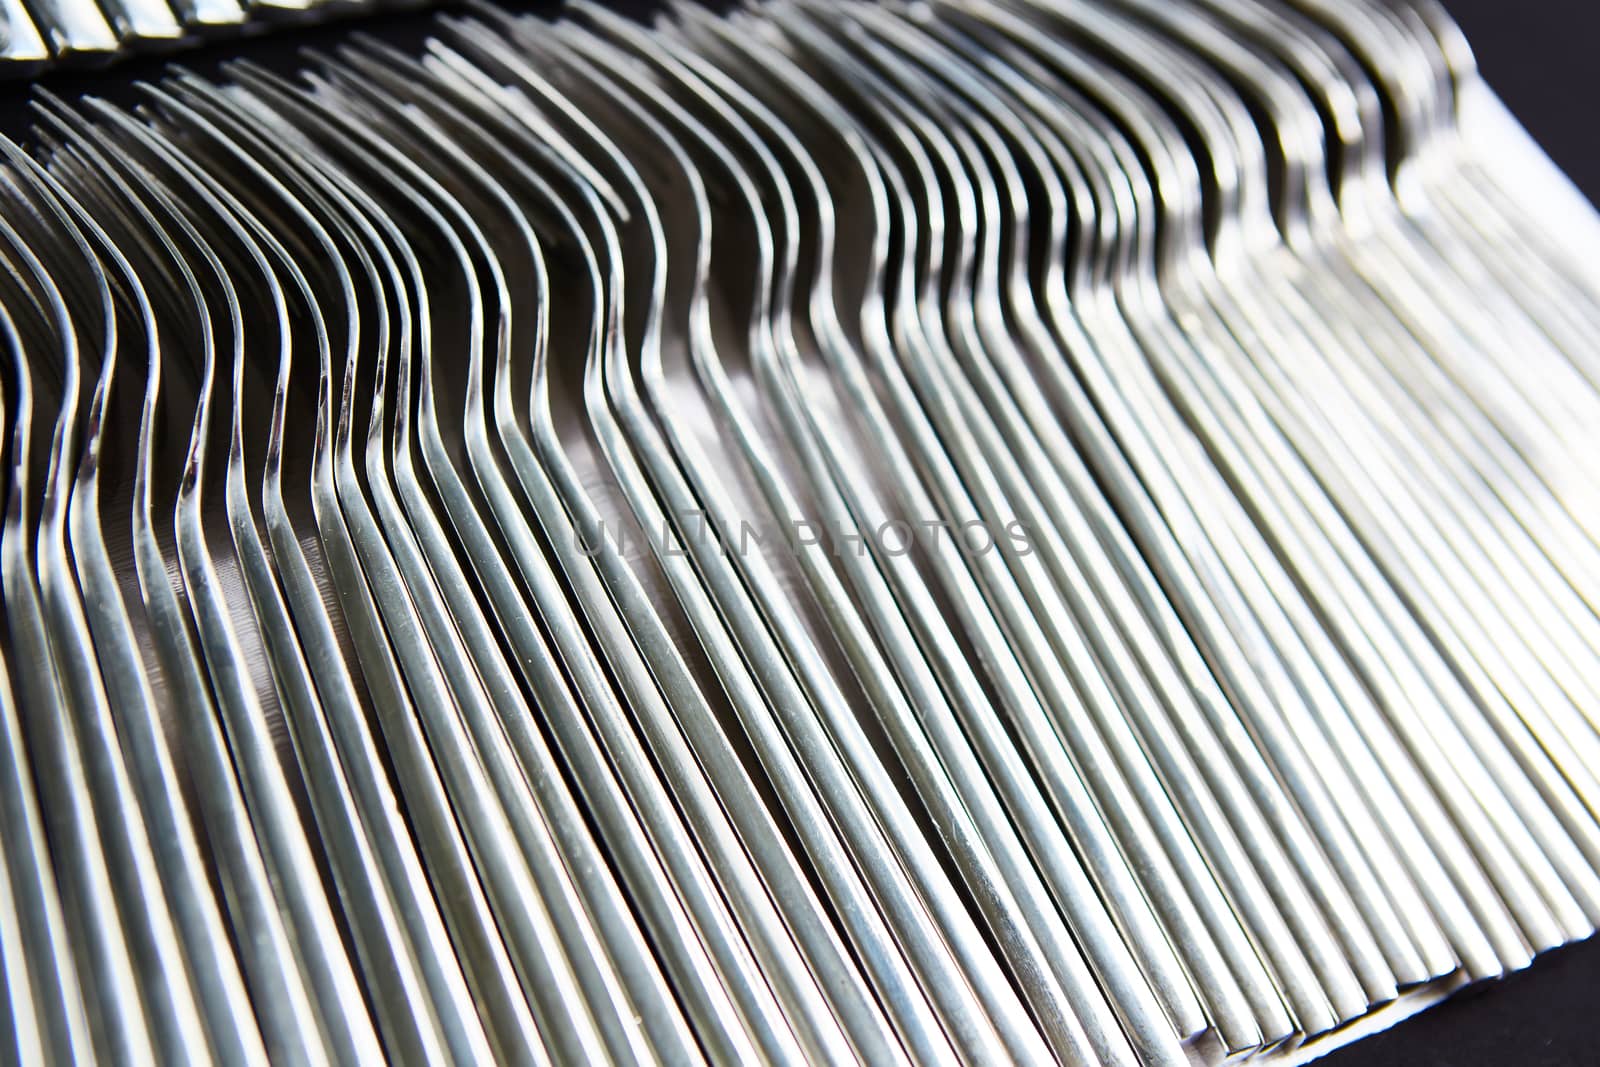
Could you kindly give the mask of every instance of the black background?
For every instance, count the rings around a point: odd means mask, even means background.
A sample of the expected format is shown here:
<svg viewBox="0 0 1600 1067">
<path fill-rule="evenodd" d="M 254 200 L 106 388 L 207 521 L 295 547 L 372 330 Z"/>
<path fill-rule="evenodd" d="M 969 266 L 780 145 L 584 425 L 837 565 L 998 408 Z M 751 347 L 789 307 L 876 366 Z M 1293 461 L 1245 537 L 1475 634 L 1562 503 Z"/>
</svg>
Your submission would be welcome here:
<svg viewBox="0 0 1600 1067">
<path fill-rule="evenodd" d="M 1600 943 L 1592 940 L 1542 955 L 1529 970 L 1486 986 L 1473 988 L 1382 1033 L 1346 1047 L 1317 1062 L 1317 1067 L 1592 1067 L 1600 1061 Z"/>
<path fill-rule="evenodd" d="M 1386 1032 L 1353 1045 L 1318 1062 L 1329 1067 L 1570 1067 L 1600 1064 L 1600 940 L 1548 953 L 1526 972 L 1465 993 Z M 1586 0 L 1442 0 L 1467 32 L 1485 76 L 1511 109 L 1592 202 L 1600 202 L 1600 140 L 1595 135 L 1595 50 L 1600 44 L 1600 2 Z M 205 73 L 229 57 L 245 55 L 274 66 L 288 65 L 303 46 L 336 47 L 352 24 L 288 32 L 240 44 L 222 44 L 183 54 L 183 64 Z M 132 102 L 132 82 L 158 73 L 160 59 L 140 59 L 100 73 L 57 72 L 44 79 L 44 84 L 68 97 L 84 90 Z M 426 31 L 426 15 L 388 15 L 361 20 L 358 25 L 398 44 L 422 39 Z M 0 86 L 0 133 L 25 137 L 25 85 Z M 615 7 L 634 12 L 652 6 L 649 0 L 610 0 Z M 511 5 L 552 9 L 555 4 L 510 0 Z"/>
<path fill-rule="evenodd" d="M 1596 49 L 1600 47 L 1600 3 L 1588 0 L 1442 0 L 1443 4 L 1462 26 L 1476 53 L 1482 73 L 1526 127 L 1593 202 L 1600 202 L 1600 151 L 1595 112 L 1600 82 L 1596 77 Z"/>
</svg>

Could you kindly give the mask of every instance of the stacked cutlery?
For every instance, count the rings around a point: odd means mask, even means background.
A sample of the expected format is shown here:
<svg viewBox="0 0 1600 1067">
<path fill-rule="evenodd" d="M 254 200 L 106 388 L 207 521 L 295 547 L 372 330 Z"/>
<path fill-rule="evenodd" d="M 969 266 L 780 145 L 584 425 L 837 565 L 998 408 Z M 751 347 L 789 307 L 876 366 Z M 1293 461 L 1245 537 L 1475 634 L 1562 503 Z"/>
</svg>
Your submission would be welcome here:
<svg viewBox="0 0 1600 1067">
<path fill-rule="evenodd" d="M 1431 0 L 767 0 L 723 13 L 674 5 L 646 25 L 581 0 L 549 19 L 487 5 L 439 17 L 424 48 L 403 51 L 360 36 L 288 74 L 240 61 L 213 79 L 173 70 L 130 106 L 37 93 L 29 146 L 0 143 L 0 378 L 6 509 L 0 536 L 0 1055 L 19 1063 L 1211 1063 L 1252 1054 L 1298 1063 L 1596 929 L 1600 895 L 1600 227 L 1477 78 L 1466 43 Z"/>
</svg>

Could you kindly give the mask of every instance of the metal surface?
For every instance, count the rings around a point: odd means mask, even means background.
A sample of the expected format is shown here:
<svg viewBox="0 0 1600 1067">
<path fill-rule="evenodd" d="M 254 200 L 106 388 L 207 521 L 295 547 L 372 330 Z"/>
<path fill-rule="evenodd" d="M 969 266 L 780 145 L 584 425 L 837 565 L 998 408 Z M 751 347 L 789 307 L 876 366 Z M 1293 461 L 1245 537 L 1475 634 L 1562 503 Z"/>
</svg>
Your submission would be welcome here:
<svg viewBox="0 0 1600 1067">
<path fill-rule="evenodd" d="M 673 5 L 648 27 L 582 1 L 550 21 L 483 6 L 407 53 L 361 38 L 289 76 L 238 63 L 214 81 L 179 71 L 143 86 L 140 107 L 38 95 L 32 145 L 0 144 L 0 390 L 8 508 L 0 535 L 0 939 L 5 1059 L 28 1062 L 1184 1063 L 1307 1058 L 1592 931 L 1600 920 L 1600 449 L 1600 228 L 1479 84 L 1469 48 L 1431 0 L 772 0 L 722 13 Z M 7 69 L 154 42 L 258 12 L 162 5 L 8 9 Z"/>
</svg>

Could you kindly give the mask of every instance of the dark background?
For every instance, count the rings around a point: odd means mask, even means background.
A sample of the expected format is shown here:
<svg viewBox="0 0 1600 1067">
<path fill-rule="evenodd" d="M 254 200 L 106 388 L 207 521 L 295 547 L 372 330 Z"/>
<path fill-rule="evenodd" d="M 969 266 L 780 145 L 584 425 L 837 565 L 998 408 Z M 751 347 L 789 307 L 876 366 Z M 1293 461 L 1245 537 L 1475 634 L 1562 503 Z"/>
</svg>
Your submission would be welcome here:
<svg viewBox="0 0 1600 1067">
<path fill-rule="evenodd" d="M 1548 953 L 1522 974 L 1467 992 L 1388 1031 L 1318 1061 L 1326 1067 L 1574 1067 L 1600 1064 L 1600 940 Z M 1600 46 L 1600 4 L 1592 0 L 1442 0 L 1473 44 L 1484 75 L 1510 108 L 1592 202 L 1600 202 L 1600 138 L 1596 137 L 1595 49 Z M 353 26 L 375 30 L 395 44 L 421 40 L 427 30 L 425 14 L 384 15 L 323 29 L 291 30 L 241 44 L 222 44 L 183 54 L 182 63 L 204 73 L 231 56 L 246 55 L 271 65 L 288 65 L 304 46 L 334 47 Z M 68 97 L 81 90 L 132 101 L 131 82 L 158 73 L 160 59 L 139 59 L 100 73 L 60 72 L 43 79 L 46 85 Z M 25 85 L 0 85 L 0 133 L 25 137 Z M 625 12 L 649 9 L 652 0 L 608 0 Z M 557 5 L 540 0 L 504 0 L 513 6 L 550 9 Z"/>
<path fill-rule="evenodd" d="M 1529 970 L 1488 985 L 1472 988 L 1379 1034 L 1355 1043 L 1316 1062 L 1319 1067 L 1591 1067 L 1600 1060 L 1600 942 L 1592 940 L 1542 955 Z"/>
<path fill-rule="evenodd" d="M 1596 103 L 1600 101 L 1600 80 L 1596 76 L 1596 49 L 1600 47 L 1600 3 L 1588 0 L 1440 0 L 1465 30 L 1485 78 L 1550 155 L 1594 202 L 1600 202 L 1600 138 L 1596 138 Z"/>
</svg>

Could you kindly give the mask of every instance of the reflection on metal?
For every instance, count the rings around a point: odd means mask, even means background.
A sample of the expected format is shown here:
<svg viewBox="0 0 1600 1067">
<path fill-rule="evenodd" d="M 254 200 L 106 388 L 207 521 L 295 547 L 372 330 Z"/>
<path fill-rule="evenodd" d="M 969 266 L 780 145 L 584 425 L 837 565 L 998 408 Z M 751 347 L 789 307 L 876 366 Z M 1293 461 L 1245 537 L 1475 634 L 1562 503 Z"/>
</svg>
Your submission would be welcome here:
<svg viewBox="0 0 1600 1067">
<path fill-rule="evenodd" d="M 1468 50 L 1430 0 L 770 0 L 720 16 L 683 5 L 646 28 L 582 1 L 553 22 L 493 10 L 443 18 L 420 56 L 362 42 L 289 78 L 239 63 L 217 84 L 181 72 L 147 86 L 141 108 L 39 97 L 33 147 L 0 144 L 0 318 L 6 515 L 0 533 L 0 939 L 5 1057 L 23 1063 L 898 1062 L 1180 1064 L 1244 1055 L 1300 1060 L 1592 931 L 1600 917 L 1600 226 L 1576 200 L 1478 82 Z M 227 11 L 62 6 L 11 13 L 12 56 L 109 49 Z"/>
<path fill-rule="evenodd" d="M 383 9 L 413 8 L 417 0 L 0 0 L 0 79 L 28 78 L 47 70 L 96 68 L 138 55 L 158 54 L 284 26 L 302 25 Z"/>
</svg>

